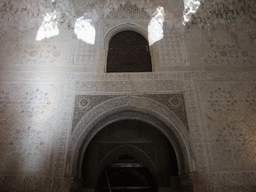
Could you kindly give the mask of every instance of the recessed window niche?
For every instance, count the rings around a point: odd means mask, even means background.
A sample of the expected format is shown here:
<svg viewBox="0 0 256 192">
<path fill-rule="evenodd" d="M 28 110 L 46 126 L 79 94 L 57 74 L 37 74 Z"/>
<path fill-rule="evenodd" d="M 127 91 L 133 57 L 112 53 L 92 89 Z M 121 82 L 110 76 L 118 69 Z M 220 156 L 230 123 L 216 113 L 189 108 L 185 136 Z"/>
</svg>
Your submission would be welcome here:
<svg viewBox="0 0 256 192">
<path fill-rule="evenodd" d="M 145 38 L 145 37 L 138 33 L 133 31 L 123 31 L 118 33 L 112 37 L 109 43 L 107 62 L 107 72 L 152 72 L 152 67 L 148 41 Z"/>
</svg>

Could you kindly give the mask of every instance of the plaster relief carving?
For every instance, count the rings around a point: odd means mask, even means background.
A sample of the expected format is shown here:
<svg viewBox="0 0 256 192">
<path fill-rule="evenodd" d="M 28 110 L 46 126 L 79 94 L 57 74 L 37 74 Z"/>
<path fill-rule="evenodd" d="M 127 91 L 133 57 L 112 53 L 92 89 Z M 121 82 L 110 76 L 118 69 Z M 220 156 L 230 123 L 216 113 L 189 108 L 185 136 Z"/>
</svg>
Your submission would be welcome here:
<svg viewBox="0 0 256 192">
<path fill-rule="evenodd" d="M 140 10 L 136 5 L 132 5 L 129 3 L 128 3 L 123 6 L 121 5 L 117 10 L 113 10 L 105 17 L 108 19 L 140 19 L 148 19 L 150 18 L 148 14 L 148 13 L 145 12 L 144 9 L 142 9 Z"/>
<path fill-rule="evenodd" d="M 124 95 L 77 95 L 76 97 L 73 124 L 73 130 L 84 115 L 86 114 L 96 106 L 108 100 L 120 97 L 120 98 L 126 96 Z M 147 95 L 138 96 L 143 98 L 143 97 L 152 99 L 164 105 L 174 112 L 181 120 L 188 130 L 188 123 L 186 118 L 186 114 L 184 98 L 182 94 L 145 94 Z"/>
<path fill-rule="evenodd" d="M 56 99 L 59 93 L 58 84 L 37 84 L 36 87 L 31 84 L 25 83 L 2 83 L 1 86 L 2 90 L 0 94 L 1 101 L 0 114 L 2 131 L 1 132 L 1 140 L 3 145 L 3 149 L 0 154 L 1 160 L 0 167 L 1 165 L 1 173 L 4 174 L 15 173 L 21 171 L 25 172 L 29 174 L 37 171 L 45 174 L 49 172 L 50 170 L 51 155 L 52 151 L 49 146 L 53 145 L 50 138 L 53 136 L 55 119 L 54 118 L 56 114 L 55 108 L 57 103 Z M 17 168 L 18 164 L 23 165 L 19 168 Z"/>
<path fill-rule="evenodd" d="M 212 158 L 212 166 L 216 171 L 223 167 L 228 170 L 237 170 L 238 167 L 243 167 L 243 170 L 247 170 L 250 165 L 254 164 L 255 160 L 253 143 L 255 142 L 253 128 L 256 123 L 254 119 L 255 113 L 255 96 L 256 98 L 255 89 L 255 83 L 251 82 L 246 84 L 242 82 L 233 83 L 225 82 L 210 82 L 206 83 L 200 83 L 200 93 L 204 101 L 202 102 L 202 106 L 205 112 L 204 114 L 205 124 L 208 134 L 211 136 L 208 142 L 213 151 Z M 245 145 L 248 150 L 241 150 Z M 222 158 L 226 159 L 225 161 L 221 160 Z M 235 164 L 235 167 L 231 166 Z"/>
<path fill-rule="evenodd" d="M 122 114 L 126 110 L 135 110 L 137 116 L 129 116 L 129 118 L 140 118 L 155 123 L 152 119 L 157 119 L 167 125 L 166 130 L 164 124 L 159 124 L 158 129 L 164 132 L 172 131 L 183 146 L 181 151 L 189 153 L 187 163 L 191 168 L 183 168 L 189 173 L 181 176 L 183 184 L 192 181 L 195 191 L 238 191 L 255 192 L 255 186 L 255 109 L 256 45 L 255 0 L 216 0 L 200 1 L 200 6 L 195 5 L 199 1 L 194 1 L 188 10 L 183 0 L 100 0 L 1 0 L 0 5 L 0 116 L 0 191 L 70 191 L 71 184 L 74 182 L 73 173 L 79 154 L 76 150 L 96 135 L 96 125 L 107 117 L 110 122 L 118 119 L 113 115 Z M 108 41 L 114 34 L 124 30 L 133 30 L 148 38 L 149 23 L 157 24 L 159 31 L 158 40 L 149 47 L 153 59 L 152 72 L 142 73 L 105 73 L 106 64 L 105 59 Z M 154 145 L 141 143 L 133 146 L 142 150 L 154 161 L 163 154 L 155 155 Z M 116 131 L 113 136 L 125 140 L 139 137 L 139 132 L 128 130 L 123 133 Z M 103 144 L 98 147 L 103 152 L 115 148 L 114 144 L 110 147 Z M 189 11 L 189 21 L 182 24 L 185 11 Z M 50 37 L 48 32 L 58 28 L 59 34 Z M 43 38 L 36 42 L 37 32 L 43 31 Z M 93 38 L 84 33 L 87 29 L 88 24 Z M 74 29 L 76 21 L 81 28 Z M 98 155 L 97 162 L 105 157 Z M 170 141 L 175 139 L 170 136 Z M 79 31 L 81 36 L 77 37 Z"/>
</svg>

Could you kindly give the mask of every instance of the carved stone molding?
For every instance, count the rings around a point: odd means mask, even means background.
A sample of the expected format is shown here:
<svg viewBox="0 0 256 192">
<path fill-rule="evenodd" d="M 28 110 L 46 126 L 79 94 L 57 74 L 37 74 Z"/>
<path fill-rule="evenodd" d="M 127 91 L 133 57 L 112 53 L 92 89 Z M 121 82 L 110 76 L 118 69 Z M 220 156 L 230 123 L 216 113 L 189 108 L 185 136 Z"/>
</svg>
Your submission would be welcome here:
<svg viewBox="0 0 256 192">
<path fill-rule="evenodd" d="M 117 81 L 124 80 L 132 80 L 130 79 L 137 80 L 180 80 L 184 78 L 183 72 L 164 72 L 144 73 L 106 73 L 102 74 L 94 73 L 84 73 L 78 72 L 80 73 L 74 73 L 75 77 L 73 77 L 77 80 L 81 80 L 108 81 L 112 81 L 119 80 Z M 201 73 L 200 71 L 199 74 Z"/>
<path fill-rule="evenodd" d="M 36 80 L 45 80 L 54 81 L 62 79 L 72 79 L 80 81 L 110 81 L 131 80 L 131 79 L 140 81 L 143 80 L 174 80 L 193 79 L 255 79 L 256 75 L 256 71 L 244 72 L 202 72 L 198 71 L 194 72 L 193 71 L 189 72 L 165 72 L 143 73 L 128 74 L 124 73 L 116 74 L 117 73 L 109 74 L 104 73 L 104 74 L 85 72 L 68 72 L 70 73 L 64 72 L 51 72 L 43 71 L 39 73 L 37 68 L 37 71 L 16 71 L 15 68 L 10 68 L 13 69 L 8 71 L 2 70 L 0 73 L 0 77 L 1 81 L 5 81 L 14 79 L 19 80 L 33 81 Z"/>
<path fill-rule="evenodd" d="M 69 80 L 68 79 L 65 83 L 63 98 L 62 104 L 59 108 L 60 112 L 59 113 L 60 122 L 57 127 L 57 129 L 55 133 L 55 145 L 54 152 L 53 167 L 52 174 L 56 177 L 60 177 L 64 175 L 65 175 L 65 173 L 64 169 L 65 169 L 67 145 L 69 133 L 69 128 L 71 127 L 72 121 L 72 115 L 71 111 L 73 107 L 74 92 L 73 90 L 74 86 L 74 82 Z"/>
<path fill-rule="evenodd" d="M 130 31 L 134 31 L 138 33 L 139 33 L 145 37 L 145 39 L 148 39 L 148 32 L 146 28 L 140 25 L 128 22 L 127 23 L 119 25 L 116 26 L 106 33 L 105 37 L 104 38 L 104 42 L 103 40 L 104 45 L 103 46 L 105 50 L 108 50 L 108 47 L 110 39 L 116 34 L 122 31 L 128 30 Z"/>
<path fill-rule="evenodd" d="M 192 144 L 195 156 L 196 162 L 197 171 L 206 171 L 208 168 L 208 162 L 205 143 L 204 136 L 205 134 L 201 124 L 200 111 L 199 112 L 198 102 L 199 102 L 196 98 L 196 90 L 195 86 L 194 81 L 193 79 L 189 79 L 185 80 L 185 97 L 187 101 L 188 101 L 186 107 L 187 105 L 188 120 L 190 127 L 191 142 Z"/>
<path fill-rule="evenodd" d="M 69 151 L 66 175 L 76 175 L 81 163 L 79 157 L 83 156 L 85 150 L 90 141 L 95 135 L 99 130 L 103 128 L 100 122 L 108 117 L 111 119 L 105 121 L 106 124 L 117 120 L 121 117 L 110 116 L 112 115 L 127 111 L 141 112 L 144 114 L 148 114 L 154 117 L 144 119 L 145 117 L 139 115 L 129 118 L 135 118 L 139 120 L 145 121 L 153 125 L 155 124 L 154 121 L 158 122 L 158 120 L 152 120 L 157 118 L 168 126 L 167 130 L 162 130 L 169 140 L 176 148 L 174 147 L 177 154 L 178 161 L 183 162 L 179 160 L 181 160 L 183 155 L 184 161 L 184 169 L 180 166 L 180 172 L 188 173 L 192 169 L 194 169 L 193 158 L 190 153 L 190 147 L 188 135 L 188 132 L 184 126 L 173 112 L 164 106 L 160 104 L 149 99 L 132 96 L 126 96 L 124 97 L 120 97 L 108 100 L 97 106 L 93 108 L 90 112 L 85 115 L 76 127 L 72 136 L 69 143 Z M 159 130 L 163 129 L 163 126 L 155 125 Z M 169 138 L 169 134 L 175 134 L 172 136 L 173 140 Z M 173 141 L 177 139 L 177 144 L 172 143 Z M 181 151 L 182 156 L 178 155 Z M 165 131 L 170 132 L 165 134 Z M 114 118 L 113 120 L 110 117 Z"/>
<path fill-rule="evenodd" d="M 120 20 L 124 18 L 129 19 L 136 19 L 140 16 L 140 18 L 147 18 L 154 12 L 157 7 L 161 6 L 165 8 L 167 13 L 169 12 L 172 14 L 168 14 L 168 19 L 172 19 L 182 17 L 182 13 L 184 9 L 183 1 L 165 0 L 164 1 L 150 0 L 151 1 L 145 0 L 140 1 L 132 0 L 121 0 L 123 1 L 118 0 L 106 1 L 84 0 L 83 1 L 79 0 L 72 0 L 74 6 L 77 13 L 81 14 L 89 10 L 89 11 L 93 9 L 98 11 L 101 12 L 102 17 L 107 19 L 111 19 L 115 18 Z M 128 15 L 124 13 L 132 14 Z"/>
<path fill-rule="evenodd" d="M 108 19 L 127 19 L 131 20 L 138 19 L 140 20 L 145 19 L 150 19 L 150 17 L 148 13 L 142 8 L 142 9 L 139 8 L 135 5 L 133 5 L 128 2 L 124 5 L 121 4 L 120 7 L 117 8 L 117 10 L 113 9 L 106 17 Z"/>
<path fill-rule="evenodd" d="M 78 123 L 85 114 L 86 114 L 96 106 L 108 100 L 120 97 L 124 97 L 126 95 L 77 95 L 75 101 L 75 106 L 73 118 L 72 131 L 73 132 Z M 177 116 L 182 122 L 189 132 L 187 118 L 186 116 L 185 103 L 184 99 L 183 94 L 179 93 L 181 94 L 153 94 L 137 95 L 137 97 L 148 98 L 160 103 L 168 108 L 176 114 Z"/>
</svg>

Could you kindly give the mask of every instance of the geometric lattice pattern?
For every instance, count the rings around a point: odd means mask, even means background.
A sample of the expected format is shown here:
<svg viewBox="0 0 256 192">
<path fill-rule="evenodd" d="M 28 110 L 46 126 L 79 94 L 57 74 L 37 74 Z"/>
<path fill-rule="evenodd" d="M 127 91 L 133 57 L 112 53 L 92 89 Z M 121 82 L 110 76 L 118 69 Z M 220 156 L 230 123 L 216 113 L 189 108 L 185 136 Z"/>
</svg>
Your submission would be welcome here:
<svg viewBox="0 0 256 192">
<path fill-rule="evenodd" d="M 52 43 L 38 42 L 29 43 L 25 42 L 14 42 L 8 45 L 5 45 L 3 50 L 1 50 L 1 53 L 2 57 L 6 57 L 7 54 L 8 56 L 8 62 L 12 63 L 13 65 L 20 66 L 46 67 L 59 65 L 63 65 L 65 57 L 70 54 L 70 49 L 71 48 L 66 45 L 61 45 L 53 41 L 50 42 Z M 67 63 L 67 61 L 64 62 Z"/>
<path fill-rule="evenodd" d="M 127 3 L 123 6 L 122 4 L 121 6 L 116 9 L 118 10 L 113 10 L 105 17 L 108 19 L 149 19 L 149 15 L 146 13 L 144 9 L 139 9 L 136 5 L 132 5 L 129 3 Z"/>
<path fill-rule="evenodd" d="M 161 47 L 161 54 L 160 54 L 162 65 L 173 66 L 179 66 L 184 65 L 183 58 L 181 46 L 181 38 L 179 37 L 179 33 L 178 33 L 175 31 L 168 31 L 168 34 L 167 32 L 163 35 L 165 36 L 163 41 L 159 41 L 161 42 L 160 49 Z"/>
<path fill-rule="evenodd" d="M 202 102 L 202 111 L 205 122 L 205 126 L 208 137 L 208 143 L 211 150 L 211 159 L 214 170 L 227 170 L 231 171 L 238 170 L 251 170 L 253 165 L 256 163 L 256 156 L 255 152 L 256 148 L 256 137 L 255 139 L 256 131 L 255 129 L 256 125 L 256 83 L 232 82 L 206 82 L 202 83 L 199 83 L 201 102 Z"/>
<path fill-rule="evenodd" d="M 77 42 L 77 51 L 75 57 L 75 65 L 83 66 L 98 67 L 94 64 L 98 63 L 98 59 L 99 49 L 95 46 L 90 45 L 83 42 L 79 40 Z"/>
<path fill-rule="evenodd" d="M 78 169 L 77 163 L 72 164 L 68 149 L 77 149 L 72 151 L 74 159 L 78 156 L 80 137 L 80 133 L 88 133 L 89 137 L 92 132 L 86 130 L 78 123 L 83 117 L 95 119 L 106 118 L 98 115 L 125 105 L 154 111 L 156 118 L 170 120 L 173 112 L 188 130 L 189 137 L 184 143 L 191 151 L 181 147 L 188 155 L 186 159 L 188 170 L 185 175 L 181 175 L 181 183 L 192 184 L 196 192 L 232 191 L 237 192 L 255 192 L 256 174 L 255 140 L 256 114 L 256 28 L 255 21 L 256 5 L 255 0 L 191 0 L 188 9 L 184 9 L 184 2 L 180 0 L 149 0 L 145 1 L 131 0 L 98 1 L 94 0 L 64 0 L 60 1 L 48 0 L 0 0 L 0 161 L 0 191 L 34 191 L 69 192 L 72 184 L 75 187 Z M 107 47 L 110 36 L 126 30 L 133 30 L 147 36 L 152 17 L 156 19 L 163 32 L 163 38 L 150 47 L 152 62 L 152 72 L 144 73 L 106 73 Z M 74 32 L 76 20 L 82 16 L 90 20 L 95 30 L 95 44 L 87 44 L 78 39 Z M 47 32 L 58 31 L 58 35 L 37 41 L 37 34 L 41 25 L 44 29 L 43 33 Z M 182 23 L 183 13 L 195 11 L 190 17 L 190 21 Z M 181 142 L 181 130 L 179 126 L 174 132 Z M 154 146 L 145 144 L 145 150 L 152 151 Z M 158 8 L 163 9 L 165 14 L 159 15 Z M 79 129 L 74 131 L 74 138 L 71 130 L 78 125 Z M 161 164 L 159 170 L 164 169 L 166 164 Z M 160 151 L 154 158 L 161 157 Z M 194 4 L 200 2 L 198 9 Z M 126 58 L 132 61 L 134 57 Z M 104 147 L 100 150 L 105 151 Z"/>
<path fill-rule="evenodd" d="M 0 102 L 1 103 L 0 110 L 0 126 L 1 124 L 0 135 L 1 144 L 0 161 L 1 173 L 5 174 L 23 172 L 23 173 L 44 172 L 50 171 L 52 147 L 53 142 L 51 138 L 52 137 L 55 117 L 56 110 L 55 110 L 57 101 L 56 100 L 59 91 L 58 85 L 54 84 L 39 84 L 17 83 L 1 83 Z"/>
<path fill-rule="evenodd" d="M 84 115 L 90 112 L 95 106 L 100 104 L 108 100 L 113 99 L 119 97 L 123 97 L 126 95 L 77 95 L 75 101 L 75 106 L 74 110 L 73 119 L 72 131 L 74 130 L 78 123 Z M 174 112 L 188 130 L 188 123 L 187 119 L 185 106 L 184 97 L 182 94 L 148 94 L 144 95 L 137 95 L 137 97 L 144 97 L 149 98 L 157 102 L 158 102 L 167 107 L 173 112 Z"/>
</svg>

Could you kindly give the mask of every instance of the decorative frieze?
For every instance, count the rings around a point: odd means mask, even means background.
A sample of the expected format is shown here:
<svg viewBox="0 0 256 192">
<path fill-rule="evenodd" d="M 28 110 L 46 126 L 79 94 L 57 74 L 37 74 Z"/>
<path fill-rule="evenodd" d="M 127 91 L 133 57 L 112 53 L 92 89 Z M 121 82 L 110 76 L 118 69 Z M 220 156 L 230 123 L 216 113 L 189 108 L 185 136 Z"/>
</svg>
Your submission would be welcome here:
<svg viewBox="0 0 256 192">
<path fill-rule="evenodd" d="M 117 10 L 113 9 L 106 17 L 108 19 L 126 19 L 130 20 L 137 19 L 135 20 L 149 19 L 150 17 L 148 13 L 142 8 L 142 9 L 139 8 L 135 5 L 129 4 L 131 3 L 127 3 L 124 5 L 121 4 L 120 7 L 117 8 Z"/>
<path fill-rule="evenodd" d="M 124 97 L 126 95 L 78 95 L 76 96 L 75 105 L 73 119 L 72 130 L 74 130 L 81 118 L 91 110 L 97 105 L 101 104 L 106 101 L 112 99 L 120 97 Z M 137 95 L 137 97 L 142 97 L 153 99 L 153 100 L 162 104 L 167 107 L 177 115 L 177 116 L 182 122 L 187 129 L 188 131 L 188 124 L 186 115 L 185 104 L 183 94 L 146 94 L 144 95 Z"/>
</svg>

